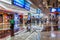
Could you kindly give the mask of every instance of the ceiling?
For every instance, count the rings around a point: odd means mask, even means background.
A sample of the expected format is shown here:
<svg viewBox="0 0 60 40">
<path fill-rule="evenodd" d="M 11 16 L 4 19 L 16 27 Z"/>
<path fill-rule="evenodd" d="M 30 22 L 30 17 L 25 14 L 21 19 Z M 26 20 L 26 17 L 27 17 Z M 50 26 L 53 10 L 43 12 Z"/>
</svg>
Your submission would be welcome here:
<svg viewBox="0 0 60 40">
<path fill-rule="evenodd" d="M 48 7 L 46 6 L 51 7 L 57 7 L 59 5 L 57 5 L 60 1 L 60 0 L 29 0 L 32 2 L 38 7 Z"/>
<path fill-rule="evenodd" d="M 60 7 L 60 0 L 29 0 L 39 8 L 42 9 L 43 12 L 45 13 L 49 13 L 49 8 L 52 7 L 57 8 L 55 7 Z"/>
</svg>

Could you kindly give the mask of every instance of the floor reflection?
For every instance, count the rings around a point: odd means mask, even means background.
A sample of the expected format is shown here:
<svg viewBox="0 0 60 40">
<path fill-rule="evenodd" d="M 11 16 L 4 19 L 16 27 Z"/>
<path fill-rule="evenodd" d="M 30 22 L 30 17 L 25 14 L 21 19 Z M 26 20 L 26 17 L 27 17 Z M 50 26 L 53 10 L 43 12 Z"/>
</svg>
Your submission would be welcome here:
<svg viewBox="0 0 60 40">
<path fill-rule="evenodd" d="M 51 32 L 41 32 L 41 40 L 60 40 L 60 31 L 56 31 L 54 32 L 56 36 L 57 37 L 51 37 Z"/>
</svg>

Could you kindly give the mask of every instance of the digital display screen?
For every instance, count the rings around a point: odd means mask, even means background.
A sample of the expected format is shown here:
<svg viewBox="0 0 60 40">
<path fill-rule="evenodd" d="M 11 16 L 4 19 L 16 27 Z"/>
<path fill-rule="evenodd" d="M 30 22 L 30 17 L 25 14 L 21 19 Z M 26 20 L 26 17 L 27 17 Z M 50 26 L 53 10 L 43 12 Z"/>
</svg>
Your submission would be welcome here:
<svg viewBox="0 0 60 40">
<path fill-rule="evenodd" d="M 13 0 L 13 2 L 12 3 L 17 6 L 22 7 L 24 7 L 25 3 L 25 0 Z"/>
</svg>

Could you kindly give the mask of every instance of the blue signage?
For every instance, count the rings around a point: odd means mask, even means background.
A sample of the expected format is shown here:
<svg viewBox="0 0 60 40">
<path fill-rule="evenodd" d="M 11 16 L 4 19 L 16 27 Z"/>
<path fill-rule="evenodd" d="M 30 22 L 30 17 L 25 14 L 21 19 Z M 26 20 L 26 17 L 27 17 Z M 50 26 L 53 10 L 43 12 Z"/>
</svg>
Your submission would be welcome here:
<svg viewBox="0 0 60 40">
<path fill-rule="evenodd" d="M 25 3 L 25 0 L 13 0 L 13 4 L 20 7 L 24 7 Z"/>
<path fill-rule="evenodd" d="M 56 12 L 58 10 L 55 8 L 50 8 L 50 12 Z"/>
<path fill-rule="evenodd" d="M 50 8 L 50 12 L 60 12 L 60 8 Z"/>
<path fill-rule="evenodd" d="M 24 8 L 27 10 L 30 10 L 30 3 L 25 0 L 13 0 L 12 4 L 13 2 L 13 6 L 14 5 Z"/>
<path fill-rule="evenodd" d="M 29 4 L 26 0 L 25 3 L 25 8 L 26 10 L 30 10 L 30 2 Z"/>
<path fill-rule="evenodd" d="M 41 10 L 40 9 L 36 9 L 36 13 L 40 14 Z"/>
<path fill-rule="evenodd" d="M 57 12 L 60 12 L 60 8 L 56 9 L 59 11 Z"/>
<path fill-rule="evenodd" d="M 15 13 L 14 15 L 14 19 L 15 23 L 14 28 L 15 32 L 17 29 L 18 31 L 20 26 L 17 24 L 21 23 L 19 21 L 19 17 L 18 13 Z"/>
</svg>

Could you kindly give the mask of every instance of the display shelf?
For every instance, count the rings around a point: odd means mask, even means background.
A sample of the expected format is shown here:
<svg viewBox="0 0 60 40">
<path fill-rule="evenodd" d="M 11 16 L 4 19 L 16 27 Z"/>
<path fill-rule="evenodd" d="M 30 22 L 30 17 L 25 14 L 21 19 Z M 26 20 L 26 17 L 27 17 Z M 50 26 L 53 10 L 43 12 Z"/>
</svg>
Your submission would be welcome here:
<svg viewBox="0 0 60 40">
<path fill-rule="evenodd" d="M 6 30 L 10 28 L 10 24 L 8 23 L 0 23 L 0 30 Z"/>
<path fill-rule="evenodd" d="M 5 29 L 0 29 L 1 30 L 10 30 L 10 28 L 3 28 Z"/>
<path fill-rule="evenodd" d="M 0 38 L 3 38 L 9 35 L 10 35 L 10 30 L 0 30 Z"/>
</svg>

